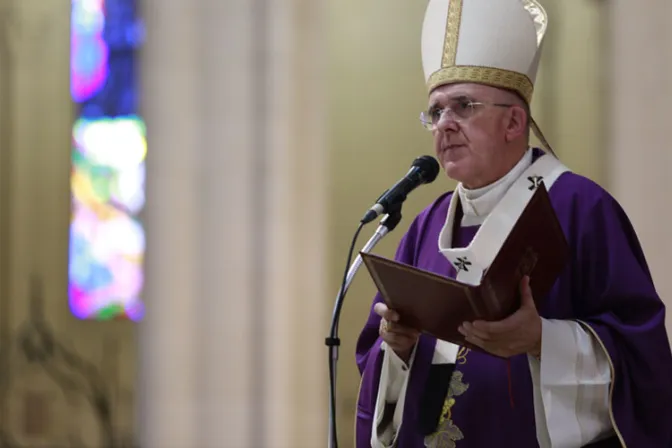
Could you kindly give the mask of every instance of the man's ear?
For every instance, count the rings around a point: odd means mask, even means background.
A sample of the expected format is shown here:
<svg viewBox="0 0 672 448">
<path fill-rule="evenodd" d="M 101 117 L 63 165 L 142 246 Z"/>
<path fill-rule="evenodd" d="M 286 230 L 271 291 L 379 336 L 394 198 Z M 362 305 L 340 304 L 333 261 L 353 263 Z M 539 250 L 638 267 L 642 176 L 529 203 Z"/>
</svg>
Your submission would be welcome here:
<svg viewBox="0 0 672 448">
<path fill-rule="evenodd" d="M 507 142 L 510 142 L 526 135 L 527 134 L 528 118 L 525 109 L 517 105 L 514 105 L 509 108 L 507 125 L 505 137 Z"/>
</svg>

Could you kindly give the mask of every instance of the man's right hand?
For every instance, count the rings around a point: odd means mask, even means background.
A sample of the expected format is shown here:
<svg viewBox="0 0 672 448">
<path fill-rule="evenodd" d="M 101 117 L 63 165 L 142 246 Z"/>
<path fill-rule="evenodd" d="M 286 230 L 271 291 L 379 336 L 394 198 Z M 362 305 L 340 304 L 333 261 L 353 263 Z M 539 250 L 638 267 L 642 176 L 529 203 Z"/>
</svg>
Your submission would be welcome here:
<svg viewBox="0 0 672 448">
<path fill-rule="evenodd" d="M 418 330 L 399 324 L 399 315 L 394 311 L 389 309 L 385 303 L 379 302 L 374 305 L 374 312 L 381 317 L 381 323 L 379 329 L 379 333 L 381 337 L 394 351 L 404 362 L 408 363 L 413 348 L 417 342 L 420 335 Z"/>
</svg>

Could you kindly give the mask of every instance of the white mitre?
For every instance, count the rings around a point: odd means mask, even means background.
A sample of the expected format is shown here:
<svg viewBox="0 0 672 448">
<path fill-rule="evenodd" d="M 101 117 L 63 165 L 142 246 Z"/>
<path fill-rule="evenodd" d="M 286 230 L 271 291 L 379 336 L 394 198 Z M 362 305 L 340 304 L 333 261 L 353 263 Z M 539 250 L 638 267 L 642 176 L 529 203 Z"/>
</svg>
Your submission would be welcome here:
<svg viewBox="0 0 672 448">
<path fill-rule="evenodd" d="M 422 59 L 427 87 L 430 92 L 440 85 L 462 82 L 478 83 L 513 90 L 530 104 L 539 63 L 543 39 L 547 28 L 547 14 L 535 0 L 429 0 L 422 31 Z"/>
</svg>

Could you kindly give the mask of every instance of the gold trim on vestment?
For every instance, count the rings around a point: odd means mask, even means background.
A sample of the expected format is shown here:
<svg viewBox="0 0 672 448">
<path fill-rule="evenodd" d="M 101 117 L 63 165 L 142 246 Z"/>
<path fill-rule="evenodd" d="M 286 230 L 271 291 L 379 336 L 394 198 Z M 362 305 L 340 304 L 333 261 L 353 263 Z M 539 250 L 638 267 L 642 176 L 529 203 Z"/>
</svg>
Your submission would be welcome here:
<svg viewBox="0 0 672 448">
<path fill-rule="evenodd" d="M 456 63 L 457 53 L 462 11 L 462 0 L 451 0 L 449 4 L 445 36 L 443 57 L 441 67 L 453 67 Z"/>
<path fill-rule="evenodd" d="M 432 74 L 427 81 L 427 87 L 430 92 L 437 87 L 442 85 L 463 82 L 477 83 L 489 85 L 495 87 L 512 90 L 520 94 L 527 103 L 531 103 L 534 87 L 530 79 L 525 75 L 515 72 L 498 68 L 477 66 L 451 66 L 442 68 Z"/>
<path fill-rule="evenodd" d="M 611 381 L 609 391 L 609 415 L 614 430 L 623 448 L 628 448 L 614 418 L 612 405 L 614 388 L 616 378 L 616 374 L 613 362 L 609 353 L 600 337 L 590 325 L 580 320 L 576 320 L 582 324 L 584 328 L 588 329 L 599 343 L 605 354 L 609 363 L 611 374 Z"/>
<path fill-rule="evenodd" d="M 459 427 L 456 426 L 452 418 L 452 409 L 457 402 L 456 398 L 465 393 L 469 389 L 469 384 L 463 382 L 463 373 L 457 369 L 458 364 L 462 365 L 467 363 L 467 355 L 471 350 L 464 347 L 460 347 L 455 362 L 455 369 L 452 374 L 439 421 L 435 432 L 425 438 L 425 446 L 428 448 L 457 448 L 457 442 L 464 439 L 464 435 Z"/>
</svg>

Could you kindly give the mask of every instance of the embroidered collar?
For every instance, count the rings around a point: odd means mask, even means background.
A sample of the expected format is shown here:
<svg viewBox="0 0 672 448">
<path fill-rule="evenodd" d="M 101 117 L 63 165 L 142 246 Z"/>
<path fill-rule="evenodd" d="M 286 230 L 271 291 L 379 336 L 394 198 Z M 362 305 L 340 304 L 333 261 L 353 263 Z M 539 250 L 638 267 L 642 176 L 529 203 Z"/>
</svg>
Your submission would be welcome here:
<svg viewBox="0 0 672 448">
<path fill-rule="evenodd" d="M 472 225 L 481 224 L 483 220 L 493 209 L 496 205 L 507 192 L 511 186 L 532 163 L 533 157 L 533 150 L 529 149 L 515 166 L 503 177 L 491 184 L 481 188 L 468 190 L 460 182 L 456 189 L 462 208 L 464 214 L 462 225 Z"/>
</svg>

